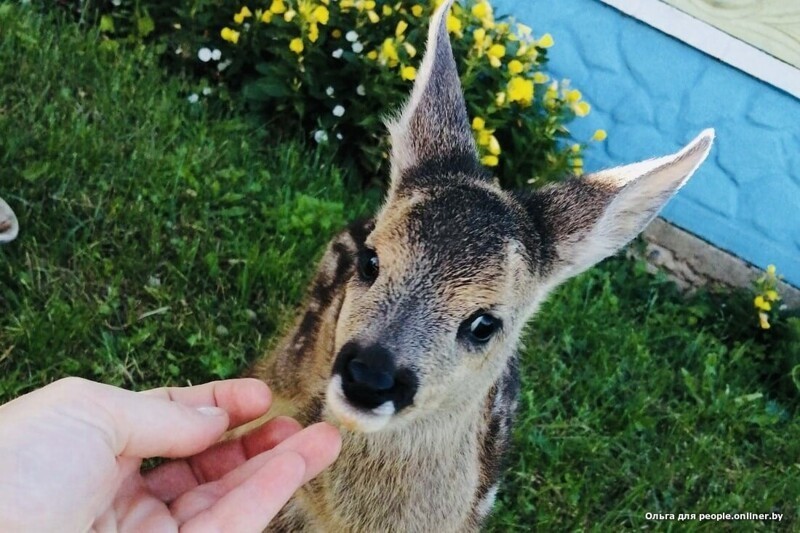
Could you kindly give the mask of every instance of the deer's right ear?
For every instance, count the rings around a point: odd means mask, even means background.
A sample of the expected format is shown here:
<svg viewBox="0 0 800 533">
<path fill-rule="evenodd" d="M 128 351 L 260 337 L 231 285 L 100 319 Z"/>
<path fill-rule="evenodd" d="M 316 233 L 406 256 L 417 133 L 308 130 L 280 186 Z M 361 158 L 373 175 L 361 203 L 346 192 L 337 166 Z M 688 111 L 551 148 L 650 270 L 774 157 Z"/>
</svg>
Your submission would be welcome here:
<svg viewBox="0 0 800 533">
<path fill-rule="evenodd" d="M 476 149 L 468 117 L 459 77 L 446 25 L 447 15 L 454 0 L 447 0 L 437 9 L 430 23 L 426 52 L 419 70 L 411 96 L 398 118 L 388 122 L 392 145 L 391 163 L 392 169 L 392 188 L 396 187 L 404 172 L 412 168 L 436 161 L 451 162 L 460 166 L 478 166 Z"/>
<path fill-rule="evenodd" d="M 532 219 L 543 244 L 545 269 L 552 283 L 557 284 L 583 271 L 616 252 L 642 231 L 668 201 L 687 181 L 708 155 L 714 138 L 714 131 L 709 129 L 703 132 L 678 153 L 668 156 L 608 170 L 522 195 L 519 199 Z"/>
</svg>

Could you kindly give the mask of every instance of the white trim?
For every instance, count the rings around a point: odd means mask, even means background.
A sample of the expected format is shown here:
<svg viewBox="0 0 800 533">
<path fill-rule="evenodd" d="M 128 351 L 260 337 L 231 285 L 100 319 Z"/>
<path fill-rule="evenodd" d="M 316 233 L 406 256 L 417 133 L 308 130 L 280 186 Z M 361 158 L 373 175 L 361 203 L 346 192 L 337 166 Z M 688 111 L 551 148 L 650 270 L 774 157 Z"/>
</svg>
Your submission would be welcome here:
<svg viewBox="0 0 800 533">
<path fill-rule="evenodd" d="M 659 0 L 599 0 L 625 13 L 716 58 L 737 68 L 800 99 L 800 70 L 755 47 L 748 44 L 678 9 Z"/>
</svg>

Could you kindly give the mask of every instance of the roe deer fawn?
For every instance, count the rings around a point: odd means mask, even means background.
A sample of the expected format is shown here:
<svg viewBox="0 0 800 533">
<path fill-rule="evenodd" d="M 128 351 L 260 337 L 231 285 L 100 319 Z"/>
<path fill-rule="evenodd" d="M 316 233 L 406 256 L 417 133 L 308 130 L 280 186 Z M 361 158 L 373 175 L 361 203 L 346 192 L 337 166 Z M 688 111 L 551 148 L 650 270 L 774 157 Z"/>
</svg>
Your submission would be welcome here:
<svg viewBox="0 0 800 533">
<path fill-rule="evenodd" d="M 325 420 L 342 428 L 343 446 L 338 460 L 291 499 L 269 528 L 275 531 L 405 531 L 436 532 L 477 530 L 492 507 L 497 490 L 500 464 L 508 446 L 519 386 L 517 345 L 525 323 L 553 287 L 609 256 L 635 237 L 687 180 L 709 154 L 714 132 L 708 129 L 677 154 L 605 171 L 535 190 L 505 191 L 479 163 L 445 22 L 451 0 L 439 7 L 430 24 L 427 49 L 411 97 L 400 115 L 388 125 L 392 141 L 391 182 L 384 205 L 373 219 L 354 224 L 330 242 L 311 287 L 303 313 L 272 355 L 256 363 L 250 374 L 269 383 L 276 398 L 276 410 L 294 416 L 304 425 Z"/>
</svg>

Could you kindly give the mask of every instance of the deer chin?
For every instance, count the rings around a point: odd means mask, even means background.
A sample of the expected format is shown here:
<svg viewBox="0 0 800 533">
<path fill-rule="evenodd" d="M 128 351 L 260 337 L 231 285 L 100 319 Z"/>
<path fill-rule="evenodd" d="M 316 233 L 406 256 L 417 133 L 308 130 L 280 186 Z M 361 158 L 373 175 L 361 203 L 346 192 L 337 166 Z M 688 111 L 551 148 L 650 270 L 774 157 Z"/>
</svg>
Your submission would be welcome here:
<svg viewBox="0 0 800 533">
<path fill-rule="evenodd" d="M 356 407 L 345 397 L 342 387 L 342 379 L 340 375 L 334 375 L 328 385 L 326 393 L 326 411 L 330 422 L 348 431 L 366 433 L 371 433 L 379 431 L 387 427 L 394 416 L 396 411 L 393 402 L 388 401 L 372 409 L 367 409 Z"/>
</svg>

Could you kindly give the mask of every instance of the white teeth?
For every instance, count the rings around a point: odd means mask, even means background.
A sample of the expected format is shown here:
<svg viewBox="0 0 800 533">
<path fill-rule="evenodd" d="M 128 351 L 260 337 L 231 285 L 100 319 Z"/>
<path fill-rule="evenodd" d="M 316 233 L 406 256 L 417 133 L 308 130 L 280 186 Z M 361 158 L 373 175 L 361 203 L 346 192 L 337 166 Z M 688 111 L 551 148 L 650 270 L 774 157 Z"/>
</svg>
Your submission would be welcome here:
<svg viewBox="0 0 800 533">
<path fill-rule="evenodd" d="M 371 410 L 373 413 L 380 416 L 390 416 L 394 414 L 395 410 L 393 402 L 388 401 Z"/>
</svg>

